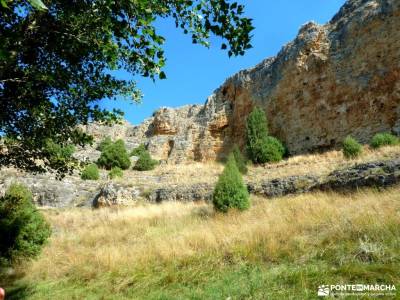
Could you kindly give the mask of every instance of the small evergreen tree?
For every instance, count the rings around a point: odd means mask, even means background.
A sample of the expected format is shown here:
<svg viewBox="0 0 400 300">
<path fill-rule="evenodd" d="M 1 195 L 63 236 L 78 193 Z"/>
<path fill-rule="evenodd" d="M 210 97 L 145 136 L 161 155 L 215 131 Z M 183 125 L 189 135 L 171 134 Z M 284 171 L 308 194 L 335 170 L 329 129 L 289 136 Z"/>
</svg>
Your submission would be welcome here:
<svg viewBox="0 0 400 300">
<path fill-rule="evenodd" d="M 381 147 L 384 146 L 390 146 L 399 144 L 399 138 L 389 133 L 379 133 L 375 135 L 374 136 L 371 141 L 371 147 L 376 149 Z"/>
<path fill-rule="evenodd" d="M 110 179 L 113 179 L 119 177 L 123 177 L 123 171 L 122 169 L 118 167 L 115 167 L 111 169 L 108 175 Z"/>
<path fill-rule="evenodd" d="M 107 147 L 111 145 L 112 145 L 113 142 L 112 141 L 111 137 L 107 136 L 109 137 L 104 138 L 100 143 L 96 149 L 100 151 L 102 151 Z"/>
<path fill-rule="evenodd" d="M 287 153 L 285 146 L 277 139 L 271 136 L 268 136 L 268 132 L 267 121 L 264 111 L 256 107 L 249 115 L 247 119 L 246 129 L 247 137 L 247 151 L 253 163 L 257 163 L 276 162 L 282 160 L 283 156 Z"/>
<path fill-rule="evenodd" d="M 260 144 L 260 140 L 261 140 L 268 135 L 267 121 L 265 114 L 263 110 L 257 107 L 255 107 L 248 117 L 246 122 L 247 150 L 250 157 L 254 163 L 257 163 L 257 154 L 259 151 Z"/>
<path fill-rule="evenodd" d="M 140 145 L 132 150 L 130 155 L 133 156 L 140 156 L 143 152 L 147 151 L 145 146 L 144 144 L 140 144 Z"/>
<path fill-rule="evenodd" d="M 109 170 L 114 167 L 118 167 L 124 170 L 128 169 L 131 164 L 129 156 L 126 149 L 125 144 L 123 140 L 119 139 L 114 143 L 112 143 L 104 147 L 99 158 L 97 163 L 100 167 L 104 167 L 105 169 Z"/>
<path fill-rule="evenodd" d="M 240 210 L 244 210 L 249 208 L 250 204 L 249 199 L 249 194 L 243 180 L 238 168 L 237 168 L 235 159 L 232 153 L 229 157 L 223 172 L 220 176 L 214 190 L 212 199 L 214 207 L 217 211 L 226 212 L 231 208 L 235 208 Z"/>
<path fill-rule="evenodd" d="M 248 171 L 247 166 L 247 162 L 246 158 L 245 158 L 237 145 L 234 145 L 233 150 L 232 148 L 232 153 L 235 159 L 237 167 L 242 174 L 247 174 Z"/>
<path fill-rule="evenodd" d="M 32 194 L 25 186 L 18 184 L 12 184 L 6 192 L 4 197 L 0 198 L 0 259 L 4 262 L 11 262 L 21 258 L 32 258 L 38 255 L 49 237 L 51 233 L 50 227 L 40 212 L 37 210 L 32 202 Z"/>
<path fill-rule="evenodd" d="M 99 171 L 99 170 L 96 164 L 90 164 L 85 167 L 81 174 L 81 179 L 86 180 L 97 180 L 100 178 Z"/>
<path fill-rule="evenodd" d="M 146 150 L 140 154 L 139 158 L 136 163 L 134 167 L 134 169 L 140 171 L 144 171 L 153 170 L 158 163 L 158 161 L 151 158 L 151 157 L 150 153 Z"/>
<path fill-rule="evenodd" d="M 256 146 L 257 154 L 257 161 L 260 163 L 274 162 L 278 162 L 282 160 L 284 155 L 285 155 L 286 150 L 284 146 L 279 140 L 274 137 L 270 136 L 267 136 L 260 140 L 258 149 Z"/>
<path fill-rule="evenodd" d="M 343 142 L 343 146 L 342 151 L 345 157 L 349 159 L 358 157 L 362 152 L 362 147 L 355 139 L 350 136 L 347 136 Z"/>
</svg>

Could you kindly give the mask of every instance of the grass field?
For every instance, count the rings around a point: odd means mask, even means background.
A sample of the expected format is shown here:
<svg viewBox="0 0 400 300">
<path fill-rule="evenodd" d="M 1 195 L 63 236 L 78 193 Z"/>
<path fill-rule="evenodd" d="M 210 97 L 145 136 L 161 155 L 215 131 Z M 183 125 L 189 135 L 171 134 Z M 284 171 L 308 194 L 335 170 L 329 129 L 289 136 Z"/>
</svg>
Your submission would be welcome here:
<svg viewBox="0 0 400 300">
<path fill-rule="evenodd" d="M 252 208 L 244 213 L 232 212 L 226 215 L 215 214 L 209 205 L 202 203 L 194 204 L 168 203 L 116 210 L 49 210 L 44 212 L 54 228 L 53 236 L 38 260 L 20 266 L 14 273 L 3 278 L 9 299 L 312 299 L 317 298 L 317 287 L 322 284 L 335 284 L 374 283 L 395 284 L 400 290 L 400 186 L 383 191 L 365 190 L 352 194 L 318 193 L 268 200 L 260 198 L 252 198 Z"/>
<path fill-rule="evenodd" d="M 334 170 L 353 166 L 357 164 L 375 161 L 394 159 L 400 157 L 400 145 L 395 146 L 390 146 L 377 149 L 372 149 L 368 146 L 363 146 L 363 152 L 358 158 L 349 160 L 345 159 L 341 151 L 333 150 L 321 153 L 298 155 L 290 157 L 278 163 L 267 164 L 263 165 L 248 165 L 249 170 L 248 174 L 244 176 L 245 181 L 271 180 L 273 179 L 297 175 L 315 175 L 320 176 L 327 175 Z M 177 165 L 171 164 L 163 164 L 150 171 L 141 172 L 130 170 L 124 171 L 124 178 L 114 180 L 124 184 L 131 184 L 135 186 L 143 186 L 144 188 L 169 187 L 175 185 L 205 183 L 215 183 L 222 171 L 224 166 L 222 163 L 212 162 L 208 162 L 204 163 L 191 161 L 190 163 Z"/>
</svg>

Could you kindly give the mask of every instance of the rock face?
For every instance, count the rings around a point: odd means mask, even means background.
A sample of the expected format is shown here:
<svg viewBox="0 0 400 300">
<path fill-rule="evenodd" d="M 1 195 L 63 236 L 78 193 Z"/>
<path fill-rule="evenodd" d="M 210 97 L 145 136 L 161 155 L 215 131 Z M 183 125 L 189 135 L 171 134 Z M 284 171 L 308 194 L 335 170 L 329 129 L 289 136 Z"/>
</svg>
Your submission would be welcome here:
<svg viewBox="0 0 400 300">
<path fill-rule="evenodd" d="M 139 198 L 140 192 L 139 190 L 133 187 L 131 188 L 124 187 L 113 183 L 108 183 L 102 187 L 98 195 L 94 199 L 92 204 L 94 208 L 99 208 L 119 206 L 128 206 L 133 205 L 138 198 Z"/>
<path fill-rule="evenodd" d="M 326 190 L 341 191 L 352 191 L 364 187 L 386 187 L 400 183 L 400 158 L 396 160 L 369 162 L 338 170 L 336 170 L 325 176 L 311 175 L 291 176 L 267 180 L 247 180 L 246 182 L 249 193 L 257 195 L 261 195 L 270 198 L 294 194 L 299 194 L 317 190 L 326 191 Z M 147 196 L 148 200 L 155 202 L 172 201 L 197 201 L 202 200 L 211 201 L 214 185 L 205 183 L 203 184 L 187 185 L 183 184 L 175 187 L 156 189 L 154 192 Z"/>
<path fill-rule="evenodd" d="M 267 114 L 271 134 L 276 136 L 285 142 L 292 154 L 337 147 L 349 133 L 362 142 L 367 142 L 377 132 L 386 131 L 400 135 L 400 2 L 396 0 L 349 0 L 328 24 L 320 25 L 311 22 L 302 26 L 296 39 L 283 47 L 276 57 L 269 58 L 254 67 L 240 72 L 230 78 L 210 96 L 204 106 L 187 106 L 177 109 L 163 108 L 155 113 L 153 117 L 136 127 L 128 126 L 116 132 L 125 135 L 125 140 L 132 145 L 142 142 L 146 143 L 154 156 L 172 163 L 177 163 L 189 160 L 205 161 L 217 159 L 225 154 L 235 142 L 243 147 L 245 143 L 245 119 L 254 106 L 261 106 Z"/>
<path fill-rule="evenodd" d="M 89 206 L 88 199 L 93 199 L 98 192 L 99 184 L 97 181 L 82 181 L 79 176 L 66 176 L 62 181 L 58 180 L 53 176 L 49 174 L 33 174 L 25 173 L 14 170 L 3 170 L 0 173 L 0 197 L 12 183 L 20 183 L 26 185 L 32 191 L 34 203 L 38 206 L 45 207 L 61 207 L 84 206 Z"/>
<path fill-rule="evenodd" d="M 302 27 L 296 39 L 284 47 L 276 57 L 265 60 L 254 68 L 242 71 L 230 78 L 209 99 L 206 106 L 220 107 L 219 111 L 228 113 L 228 122 L 223 135 L 225 144 L 237 143 L 243 146 L 244 138 L 245 118 L 254 105 L 262 107 L 267 115 L 271 133 L 285 142 L 291 153 L 298 153 L 314 150 L 322 150 L 337 146 L 349 133 L 362 142 L 368 142 L 374 133 L 384 131 L 400 133 L 400 39 L 400 2 L 393 0 L 352 0 L 347 2 L 328 24 L 321 26 L 314 23 L 308 23 Z"/>
</svg>

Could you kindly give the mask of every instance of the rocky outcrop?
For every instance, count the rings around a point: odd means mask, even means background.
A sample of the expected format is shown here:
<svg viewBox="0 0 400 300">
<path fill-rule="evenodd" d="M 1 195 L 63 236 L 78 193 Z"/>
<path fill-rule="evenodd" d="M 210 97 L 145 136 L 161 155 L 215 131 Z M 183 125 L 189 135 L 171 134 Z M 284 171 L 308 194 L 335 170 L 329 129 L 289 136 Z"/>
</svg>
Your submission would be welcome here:
<svg viewBox="0 0 400 300">
<path fill-rule="evenodd" d="M 353 191 L 359 188 L 370 187 L 386 187 L 400 183 L 400 159 L 391 161 L 385 161 L 365 163 L 335 171 L 326 176 L 309 175 L 297 176 L 291 176 L 269 180 L 252 181 L 252 180 L 246 182 L 248 190 L 251 194 L 260 195 L 270 198 L 294 194 L 299 194 L 317 190 L 324 191 L 328 190 L 337 191 Z M 150 200 L 155 202 L 172 201 L 194 201 L 203 200 L 210 201 L 212 198 L 213 185 L 209 184 L 197 184 L 190 186 L 184 185 L 176 187 L 158 189 L 146 197 Z"/>
<path fill-rule="evenodd" d="M 139 126 L 126 125 L 110 129 L 88 128 L 97 137 L 101 136 L 123 137 L 130 147 L 144 142 L 156 158 L 173 163 L 183 162 L 189 160 L 204 161 L 217 159 L 227 153 L 234 143 L 243 146 L 245 142 L 245 120 L 255 105 L 263 108 L 267 115 L 271 134 L 283 140 L 292 154 L 337 147 L 349 133 L 361 142 L 367 142 L 375 133 L 385 131 L 400 134 L 400 2 L 396 0 L 348 0 L 328 24 L 321 25 L 311 22 L 302 26 L 295 40 L 285 45 L 276 57 L 269 58 L 252 68 L 239 72 L 230 78 L 210 96 L 204 105 L 185 106 L 177 109 L 163 108 L 154 113 L 152 117 Z"/>
<path fill-rule="evenodd" d="M 62 207 L 85 206 L 89 205 L 88 200 L 93 198 L 98 192 L 100 185 L 97 181 L 82 181 L 79 176 L 72 176 L 68 175 L 62 180 L 57 180 L 53 174 L 31 174 L 17 171 L 10 169 L 12 170 L 3 170 L 0 173 L 0 197 L 12 183 L 21 183 L 28 187 L 32 191 L 34 203 L 38 206 L 43 207 Z"/>
<path fill-rule="evenodd" d="M 113 207 L 120 206 L 132 206 L 139 198 L 140 192 L 137 188 L 131 187 L 122 186 L 114 183 L 108 183 L 102 187 L 100 191 L 93 200 L 92 205 L 95 208 Z"/>
<path fill-rule="evenodd" d="M 60 181 L 48 175 L 39 175 L 23 174 L 14 170 L 0 173 L 0 197 L 11 183 L 16 182 L 22 183 L 29 187 L 33 193 L 35 205 L 46 207 L 66 207 L 83 206 L 99 208 L 106 207 L 133 206 L 140 200 L 145 200 L 156 203 L 171 201 L 191 202 L 196 201 L 211 201 L 216 178 L 204 178 L 204 182 L 189 183 L 183 178 L 182 182 L 167 185 L 160 182 L 161 177 L 141 175 L 139 182 L 129 181 L 129 180 L 114 182 L 107 179 L 106 174 L 102 174 L 102 181 L 84 181 L 75 176 L 68 176 Z M 304 193 L 317 190 L 352 191 L 364 187 L 385 187 L 400 183 L 400 158 L 390 160 L 361 163 L 344 167 L 329 173 L 300 175 L 265 179 L 260 175 L 256 178 L 246 177 L 245 182 L 250 193 L 256 195 L 260 195 L 270 198 L 294 194 Z M 266 175 L 269 169 L 265 169 Z"/>
<path fill-rule="evenodd" d="M 328 24 L 321 26 L 311 22 L 302 27 L 296 39 L 284 47 L 276 57 L 268 59 L 253 68 L 240 72 L 229 79 L 210 97 L 206 106 L 223 106 L 228 115 L 229 123 L 225 130 L 225 143 L 230 144 L 234 142 L 243 145 L 244 139 L 245 118 L 254 105 L 264 108 L 268 118 L 271 133 L 285 142 L 291 153 L 298 153 L 331 148 L 339 145 L 346 135 L 350 134 L 362 142 L 368 142 L 374 133 L 384 131 L 400 133 L 400 30 L 400 2 L 393 0 L 352 0 L 347 2 L 340 11 Z"/>
<path fill-rule="evenodd" d="M 147 199 L 153 202 L 175 201 L 190 202 L 203 200 L 207 201 L 211 201 L 214 187 L 212 184 L 204 183 L 199 183 L 201 184 L 187 185 L 183 184 L 179 186 L 164 188 L 157 189 L 148 195 L 147 194 Z"/>
</svg>

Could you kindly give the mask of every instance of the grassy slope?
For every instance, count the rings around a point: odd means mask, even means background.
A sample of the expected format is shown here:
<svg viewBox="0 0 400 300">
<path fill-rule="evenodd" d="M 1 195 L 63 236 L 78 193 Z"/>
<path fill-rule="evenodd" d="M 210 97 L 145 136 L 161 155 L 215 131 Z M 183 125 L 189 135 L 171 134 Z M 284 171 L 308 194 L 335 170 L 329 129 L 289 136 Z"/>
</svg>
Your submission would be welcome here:
<svg viewBox="0 0 400 300">
<path fill-rule="evenodd" d="M 298 175 L 316 175 L 320 176 L 327 175 L 334 170 L 353 166 L 356 164 L 382 160 L 388 160 L 400 157 L 400 146 L 384 147 L 377 149 L 371 149 L 365 145 L 362 155 L 356 159 L 348 160 L 344 158 L 342 152 L 334 150 L 322 153 L 308 154 L 292 156 L 278 163 L 257 166 L 249 165 L 249 173 L 244 177 L 245 181 L 249 181 L 256 182 L 260 180 L 270 180 L 283 177 Z M 124 172 L 124 178 L 114 180 L 120 183 L 135 186 L 141 186 L 145 189 L 149 189 L 158 188 L 162 186 L 167 187 L 174 185 L 205 183 L 215 183 L 223 169 L 223 164 L 214 162 L 203 163 L 197 162 L 189 162 L 191 163 L 176 165 L 168 164 L 164 164 L 151 171 L 140 172 L 131 170 Z"/>
<path fill-rule="evenodd" d="M 227 215 L 215 215 L 207 205 L 170 203 L 119 210 L 87 210 L 49 211 L 45 214 L 56 229 L 50 243 L 36 262 L 24 266 L 18 271 L 23 277 L 7 286 L 9 299 L 125 299 L 239 299 L 315 299 L 318 285 L 346 283 L 387 283 L 400 285 L 400 186 L 384 191 L 361 191 L 352 195 L 345 195 L 320 193 L 283 198 L 270 201 L 253 197 L 253 206 L 249 211 L 242 213 L 233 212 Z"/>
</svg>

